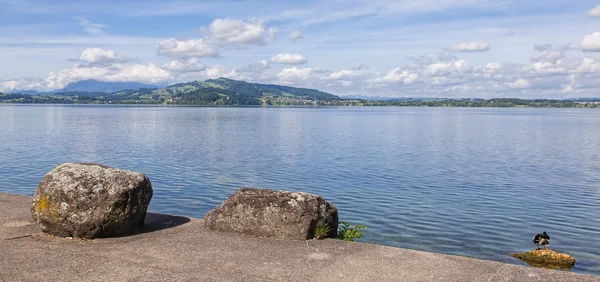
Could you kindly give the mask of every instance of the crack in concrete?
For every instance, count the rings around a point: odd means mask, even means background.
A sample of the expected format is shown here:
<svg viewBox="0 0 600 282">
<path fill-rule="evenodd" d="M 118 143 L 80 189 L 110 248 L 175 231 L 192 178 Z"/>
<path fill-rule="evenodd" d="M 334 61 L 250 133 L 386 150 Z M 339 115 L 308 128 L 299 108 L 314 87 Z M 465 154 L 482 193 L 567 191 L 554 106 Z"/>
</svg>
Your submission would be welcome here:
<svg viewBox="0 0 600 282">
<path fill-rule="evenodd" d="M 26 235 L 20 236 L 9 238 L 3 239 L 6 240 L 12 240 L 21 239 L 31 237 L 34 235 L 28 234 Z"/>
<path fill-rule="evenodd" d="M 309 268 L 312 268 L 312 266 L 310 262 L 309 263 L 310 259 L 310 255 L 306 260 L 305 262 L 309 265 Z M 309 245 L 309 241 L 311 240 L 306 240 L 306 244 L 309 249 L 311 248 Z"/>
</svg>

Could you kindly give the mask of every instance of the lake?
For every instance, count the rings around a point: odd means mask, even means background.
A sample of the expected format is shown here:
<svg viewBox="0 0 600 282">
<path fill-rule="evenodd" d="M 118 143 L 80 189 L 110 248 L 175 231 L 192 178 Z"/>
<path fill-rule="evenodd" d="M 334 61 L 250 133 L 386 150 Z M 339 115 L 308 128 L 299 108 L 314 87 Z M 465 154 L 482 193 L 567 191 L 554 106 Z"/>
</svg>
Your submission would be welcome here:
<svg viewBox="0 0 600 282">
<path fill-rule="evenodd" d="M 150 211 L 196 217 L 202 217 L 240 187 L 256 187 L 311 192 L 322 196 L 338 208 L 341 221 L 370 227 L 360 241 L 413 249 L 517 263 L 508 253 L 536 248 L 530 241 L 535 233 L 546 231 L 551 237 L 550 248 L 571 254 L 578 260 L 572 271 L 600 275 L 600 111 L 591 109 L 396 108 L 230 108 L 28 105 L 0 105 L 0 191 L 32 196 L 40 179 L 55 166 L 63 162 L 95 162 L 145 173 L 151 180 L 154 190 Z"/>
</svg>

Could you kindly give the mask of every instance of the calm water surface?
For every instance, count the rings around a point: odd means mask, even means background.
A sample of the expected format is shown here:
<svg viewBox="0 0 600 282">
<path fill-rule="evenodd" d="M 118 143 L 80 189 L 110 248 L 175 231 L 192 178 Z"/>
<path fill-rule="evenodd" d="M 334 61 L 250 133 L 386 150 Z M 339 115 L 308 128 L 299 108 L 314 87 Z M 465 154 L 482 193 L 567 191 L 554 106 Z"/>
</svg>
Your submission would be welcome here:
<svg viewBox="0 0 600 282">
<path fill-rule="evenodd" d="M 547 231 L 552 238 L 551 248 L 569 253 L 579 259 L 573 271 L 600 275 L 600 111 L 579 109 L 373 108 L 226 108 L 0 105 L 0 191 L 31 195 L 44 174 L 61 162 L 96 162 L 146 173 L 152 181 L 155 193 L 150 207 L 150 211 L 200 217 L 241 187 L 260 187 L 317 193 L 335 204 L 339 211 L 341 220 L 370 227 L 361 241 L 407 248 L 518 263 L 506 254 L 533 248 L 530 239 L 536 232 Z"/>
</svg>

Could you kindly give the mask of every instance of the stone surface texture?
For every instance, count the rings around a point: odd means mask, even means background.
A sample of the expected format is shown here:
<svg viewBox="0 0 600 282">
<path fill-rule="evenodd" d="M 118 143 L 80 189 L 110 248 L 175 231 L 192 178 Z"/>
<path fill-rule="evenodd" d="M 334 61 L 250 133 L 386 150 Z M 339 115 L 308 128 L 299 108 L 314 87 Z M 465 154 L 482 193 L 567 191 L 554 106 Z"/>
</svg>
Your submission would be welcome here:
<svg viewBox="0 0 600 282">
<path fill-rule="evenodd" d="M 286 281 L 350 282 L 355 281 L 458 281 L 500 282 L 504 281 L 575 282 L 600 281 L 600 276 L 581 275 L 577 273 L 535 268 L 516 264 L 524 264 L 520 260 L 509 258 L 513 264 L 411 250 L 331 239 L 302 241 L 298 240 L 280 240 L 213 231 L 205 228 L 203 220 L 192 218 L 182 224 L 178 217 L 148 213 L 144 227 L 141 232 L 133 236 L 115 238 L 86 240 L 57 238 L 44 235 L 33 221 L 30 211 L 31 197 L 0 193 L 0 282 L 47 281 L 241 281 L 245 282 Z"/>
<path fill-rule="evenodd" d="M 299 240 L 314 239 L 317 225 L 322 224 L 329 226 L 329 233 L 324 237 L 334 237 L 337 231 L 338 223 L 338 214 L 336 208 L 319 196 L 307 193 L 250 188 L 241 188 L 233 194 L 218 207 L 208 212 L 205 217 L 205 224 L 209 229 L 257 236 Z"/>
<path fill-rule="evenodd" d="M 135 232 L 143 225 L 148 205 L 152 197 L 153 192 L 150 180 L 144 175 L 136 172 L 114 168 L 98 164 L 84 163 L 64 163 L 54 168 L 42 178 L 34 195 L 32 211 L 34 220 L 41 228 L 43 232 L 60 237 L 91 238 L 121 236 Z"/>
</svg>

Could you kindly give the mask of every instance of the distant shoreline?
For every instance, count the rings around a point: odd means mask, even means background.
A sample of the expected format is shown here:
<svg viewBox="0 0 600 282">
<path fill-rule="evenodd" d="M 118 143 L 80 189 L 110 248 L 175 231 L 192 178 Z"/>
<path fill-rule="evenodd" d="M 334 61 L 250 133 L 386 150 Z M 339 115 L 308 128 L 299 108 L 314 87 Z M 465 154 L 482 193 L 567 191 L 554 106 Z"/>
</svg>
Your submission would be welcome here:
<svg viewBox="0 0 600 282">
<path fill-rule="evenodd" d="M 449 98 L 365 97 L 339 96 L 314 89 L 277 85 L 253 83 L 223 78 L 175 84 L 164 88 L 142 88 L 135 90 L 123 90 L 107 93 L 103 92 L 73 91 L 50 93 L 0 93 L 0 103 L 27 104 L 113 104 L 136 105 L 170 105 L 226 107 L 232 106 L 285 107 L 317 107 L 340 106 L 385 106 L 408 107 L 493 107 L 504 108 L 517 107 L 540 108 L 600 108 L 600 98 L 594 97 L 585 97 L 566 99 L 542 99 L 496 98 L 487 99 L 477 98 Z M 92 81 L 94 85 L 104 85 L 106 82 Z M 91 90 L 98 91 L 98 88 L 89 88 Z"/>
<path fill-rule="evenodd" d="M 600 102 L 586 102 L 566 100 L 542 100 L 543 102 L 536 100 L 522 100 L 527 102 L 516 104 L 513 102 L 490 103 L 491 100 L 476 100 L 475 102 L 470 100 L 444 100 L 426 101 L 420 100 L 398 101 L 389 101 L 337 100 L 333 103 L 326 101 L 317 101 L 313 104 L 268 105 L 213 105 L 191 104 L 153 103 L 92 103 L 70 102 L 60 102 L 56 103 L 46 102 L 34 102 L 0 101 L 0 105 L 52 105 L 75 106 L 114 106 L 137 107 L 197 107 L 220 108 L 311 108 L 348 107 L 383 107 L 444 108 L 585 108 L 589 109 L 600 108 Z"/>
</svg>

